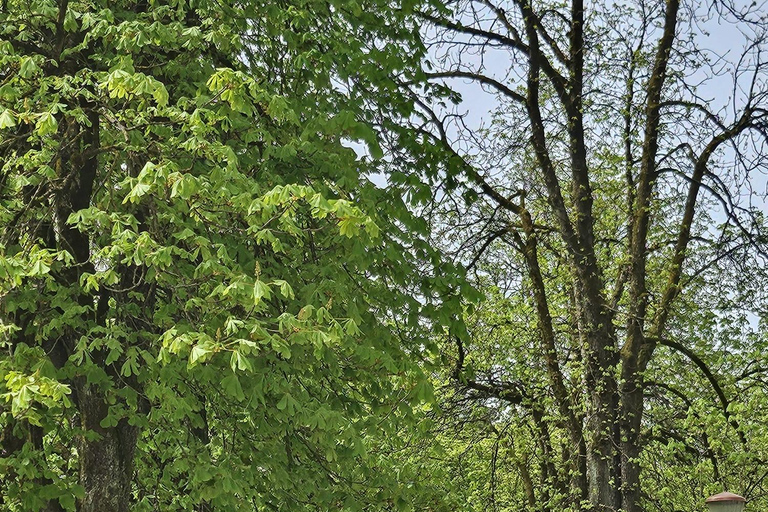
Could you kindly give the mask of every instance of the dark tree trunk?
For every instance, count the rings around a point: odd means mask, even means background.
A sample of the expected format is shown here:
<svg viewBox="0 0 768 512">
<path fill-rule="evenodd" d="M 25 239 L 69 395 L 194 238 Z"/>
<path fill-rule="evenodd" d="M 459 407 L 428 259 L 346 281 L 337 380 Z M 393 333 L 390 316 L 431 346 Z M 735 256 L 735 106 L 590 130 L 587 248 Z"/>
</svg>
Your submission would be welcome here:
<svg viewBox="0 0 768 512">
<path fill-rule="evenodd" d="M 643 388 L 639 377 L 635 376 L 631 381 L 624 384 L 625 389 L 622 396 L 621 440 L 620 444 L 621 458 L 621 497 L 622 509 L 626 512 L 641 512 L 640 501 L 640 468 L 638 460 L 640 453 L 639 433 L 643 410 Z"/>
<path fill-rule="evenodd" d="M 616 402 L 617 391 L 615 378 L 612 373 L 615 367 L 613 355 L 605 348 L 614 345 L 602 339 L 599 343 L 602 349 L 590 351 L 587 355 L 589 406 L 589 413 L 584 433 L 588 440 L 587 465 L 587 476 L 589 491 L 589 501 L 597 511 L 613 511 L 618 509 L 620 505 L 617 501 L 617 488 L 618 478 L 614 463 L 615 453 L 615 437 L 614 433 L 617 419 Z M 592 347 L 598 343 L 589 343 Z"/>
<path fill-rule="evenodd" d="M 130 510 L 134 455 L 138 436 L 138 428 L 127 424 L 127 420 L 120 420 L 116 426 L 108 428 L 102 427 L 101 423 L 107 417 L 109 407 L 102 392 L 94 386 L 80 383 L 77 388 L 82 427 L 87 433 L 80 440 L 80 482 L 85 490 L 85 495 L 78 505 L 78 512 L 126 512 Z M 93 439 L 94 433 L 99 438 Z"/>
</svg>

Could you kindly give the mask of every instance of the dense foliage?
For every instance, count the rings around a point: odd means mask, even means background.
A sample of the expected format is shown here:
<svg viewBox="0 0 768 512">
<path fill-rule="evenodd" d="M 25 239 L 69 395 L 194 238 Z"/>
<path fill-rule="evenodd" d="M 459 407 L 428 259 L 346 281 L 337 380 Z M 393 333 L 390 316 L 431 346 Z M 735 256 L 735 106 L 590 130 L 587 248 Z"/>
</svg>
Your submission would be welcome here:
<svg viewBox="0 0 768 512">
<path fill-rule="evenodd" d="M 614 5 L 519 0 L 401 1 L 1 0 L 0 13 L 0 511 L 299 510 L 691 510 L 725 487 L 761 505 L 768 495 L 768 369 L 764 364 L 766 315 L 765 171 L 768 134 L 764 15 L 752 5 L 640 0 Z M 715 54 L 702 43 L 713 24 L 730 27 L 744 46 Z"/>
<path fill-rule="evenodd" d="M 412 406 L 429 397 L 429 386 L 414 363 L 425 344 L 414 333 L 421 308 L 439 309 L 418 291 L 429 275 L 413 281 L 412 255 L 428 253 L 401 201 L 379 216 L 377 209 L 386 199 L 366 178 L 369 165 L 341 142 L 358 140 L 375 156 L 381 154 L 373 130 L 356 120 L 361 102 L 346 84 L 384 88 L 382 63 L 398 61 L 398 52 L 420 53 L 407 45 L 410 29 L 391 12 L 392 28 L 380 22 L 375 33 L 366 24 L 387 12 L 386 3 L 310 2 L 106 2 L 86 0 L 3 1 L 0 16 L 1 293 L 0 424 L 2 431 L 0 510 L 264 510 L 400 508 L 431 500 L 407 466 L 394 473 L 386 464 L 387 448 L 398 447 L 398 430 L 414 422 Z M 404 42 L 378 51 L 375 45 L 389 38 Z"/>
</svg>

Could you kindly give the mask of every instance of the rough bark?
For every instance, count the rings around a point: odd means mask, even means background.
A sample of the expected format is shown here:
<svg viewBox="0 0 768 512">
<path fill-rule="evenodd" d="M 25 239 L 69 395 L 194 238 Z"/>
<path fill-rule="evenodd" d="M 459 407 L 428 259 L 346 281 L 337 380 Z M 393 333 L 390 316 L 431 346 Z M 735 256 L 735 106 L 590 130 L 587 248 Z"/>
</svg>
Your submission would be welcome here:
<svg viewBox="0 0 768 512">
<path fill-rule="evenodd" d="M 138 431 L 136 427 L 128 425 L 126 420 L 120 420 L 116 426 L 106 428 L 102 426 L 102 421 L 107 417 L 109 408 L 103 392 L 96 387 L 80 382 L 77 387 L 81 426 L 89 433 L 80 439 L 79 453 L 80 459 L 80 482 L 85 490 L 84 498 L 78 502 L 78 512 L 101 512 L 105 511 L 126 512 L 131 509 L 131 489 L 133 474 L 133 463 Z"/>
</svg>

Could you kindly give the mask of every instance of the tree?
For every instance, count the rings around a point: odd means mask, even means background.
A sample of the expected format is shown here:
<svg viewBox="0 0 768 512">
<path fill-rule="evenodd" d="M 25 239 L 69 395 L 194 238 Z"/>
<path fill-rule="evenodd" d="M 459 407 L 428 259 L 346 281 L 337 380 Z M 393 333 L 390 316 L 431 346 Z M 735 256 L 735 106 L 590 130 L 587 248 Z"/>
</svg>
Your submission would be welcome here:
<svg viewBox="0 0 768 512">
<path fill-rule="evenodd" d="M 643 509 L 641 474 L 659 400 L 671 400 L 681 384 L 669 370 L 654 373 L 669 364 L 665 351 L 674 351 L 710 373 L 712 343 L 733 343 L 734 336 L 700 340 L 688 318 L 703 318 L 708 284 L 720 282 L 721 297 L 735 296 L 744 285 L 743 271 L 756 272 L 765 266 L 765 221 L 760 209 L 760 175 L 766 171 L 767 112 L 765 19 L 759 8 L 721 2 L 639 1 L 607 6 L 598 3 L 466 0 L 419 12 L 429 53 L 421 79 L 399 81 L 420 108 L 420 114 L 389 128 L 393 152 L 392 181 L 422 201 L 422 211 L 432 214 L 438 242 L 476 273 L 479 286 L 495 291 L 486 311 L 470 318 L 469 334 L 452 329 L 453 377 L 465 394 L 501 409 L 494 417 L 522 417 L 537 446 L 539 486 L 524 484 L 530 507 L 637 511 Z M 453 99 L 474 84 L 473 97 L 495 98 L 491 121 L 479 127 L 439 98 Z M 719 389 L 719 413 L 739 436 L 748 436 L 729 410 L 730 397 Z M 715 28 L 740 41 L 720 50 L 707 43 L 707 31 Z M 708 324 L 724 322 L 730 315 L 715 303 Z M 532 482 L 524 460 L 518 473 L 522 482 Z M 733 348 L 742 355 L 753 353 L 754 346 Z M 764 302 L 751 310 L 764 313 Z"/>
<path fill-rule="evenodd" d="M 382 192 L 365 179 L 372 160 L 360 160 L 342 141 L 359 140 L 378 154 L 375 133 L 357 120 L 362 101 L 340 84 L 352 71 L 373 88 L 381 62 L 397 60 L 396 51 L 407 52 L 414 28 L 397 23 L 398 12 L 390 13 L 388 26 L 377 21 L 387 5 L 339 2 L 106 2 L 87 0 L 5 0 L 0 8 L 0 218 L 4 229 L 0 245 L 0 346 L 1 510 L 274 510 L 359 509 L 371 501 L 386 509 L 437 499 L 421 490 L 413 472 L 381 470 L 387 454 L 365 454 L 384 435 L 392 436 L 414 420 L 412 405 L 428 396 L 429 386 L 411 360 L 423 349 L 419 336 L 401 341 L 393 321 L 418 328 L 421 309 L 438 306 L 401 292 L 412 284 L 408 247 L 428 250 L 418 236 L 401 226 L 415 222 L 404 210 L 376 213 Z M 367 50 L 390 37 L 401 43 L 373 52 Z"/>
</svg>

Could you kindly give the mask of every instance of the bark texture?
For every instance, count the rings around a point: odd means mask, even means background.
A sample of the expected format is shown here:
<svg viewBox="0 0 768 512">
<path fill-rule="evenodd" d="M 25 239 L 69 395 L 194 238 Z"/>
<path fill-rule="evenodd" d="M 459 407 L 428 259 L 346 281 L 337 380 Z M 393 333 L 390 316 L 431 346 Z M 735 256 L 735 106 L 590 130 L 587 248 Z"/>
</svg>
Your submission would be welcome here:
<svg viewBox="0 0 768 512">
<path fill-rule="evenodd" d="M 108 415 L 108 405 L 102 392 L 94 386 L 82 384 L 78 386 L 78 405 L 82 426 L 89 434 L 80 440 L 80 482 L 85 490 L 85 495 L 78 505 L 78 512 L 100 512 L 104 511 L 127 512 L 131 509 L 133 470 L 133 463 L 138 433 L 137 427 L 128 425 L 127 420 L 120 420 L 115 427 L 105 428 L 101 426 L 102 422 Z"/>
</svg>

